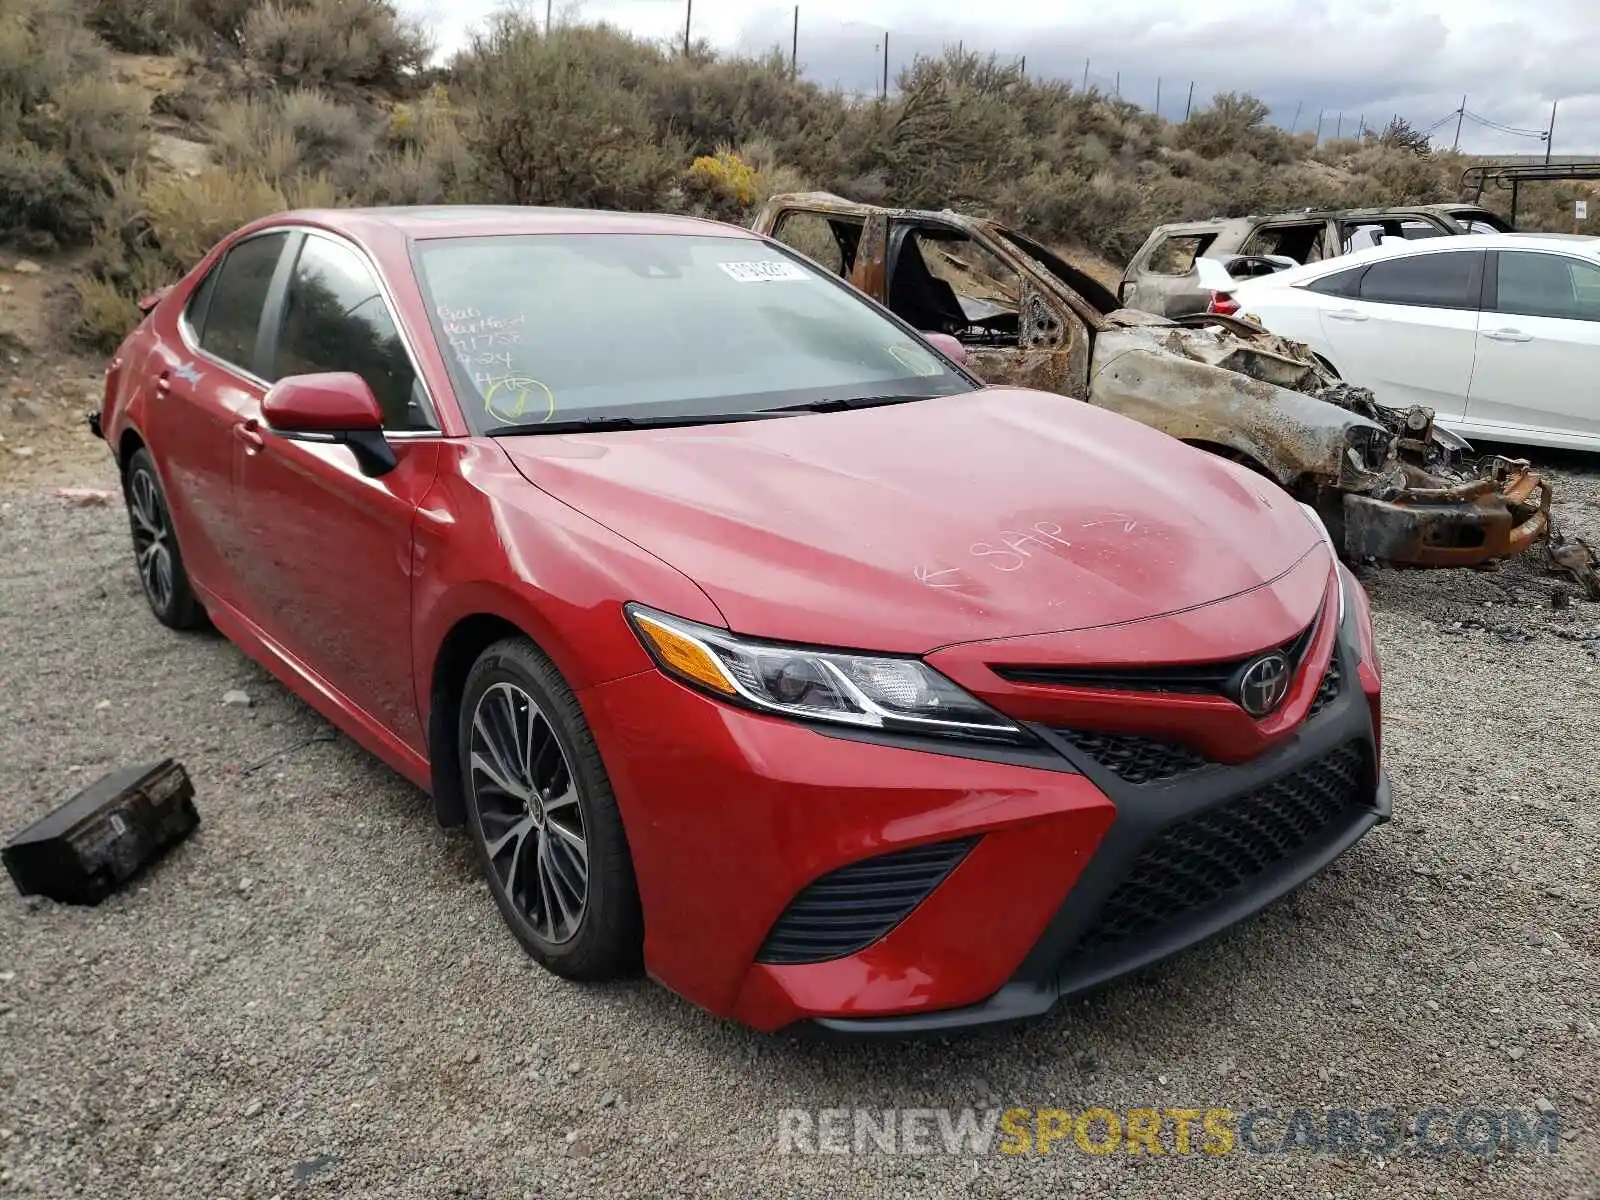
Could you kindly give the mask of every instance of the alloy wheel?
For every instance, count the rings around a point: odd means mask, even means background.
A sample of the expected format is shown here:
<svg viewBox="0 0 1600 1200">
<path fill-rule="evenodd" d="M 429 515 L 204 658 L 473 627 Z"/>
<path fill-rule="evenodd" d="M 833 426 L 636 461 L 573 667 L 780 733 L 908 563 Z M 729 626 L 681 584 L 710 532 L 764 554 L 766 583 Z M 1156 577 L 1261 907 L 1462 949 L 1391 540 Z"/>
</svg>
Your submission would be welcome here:
<svg viewBox="0 0 1600 1200">
<path fill-rule="evenodd" d="M 174 575 L 170 522 L 154 479 L 146 470 L 134 472 L 129 484 L 129 508 L 136 559 L 142 583 L 153 607 L 163 614 L 170 609 L 174 595 Z"/>
<path fill-rule="evenodd" d="M 511 682 L 496 682 L 482 694 L 473 712 L 470 737 L 470 787 L 480 821 L 486 856 L 505 895 L 541 940 L 554 944 L 568 942 L 580 928 L 588 898 L 588 843 L 577 787 L 567 757 L 547 718 L 526 690 Z"/>
</svg>

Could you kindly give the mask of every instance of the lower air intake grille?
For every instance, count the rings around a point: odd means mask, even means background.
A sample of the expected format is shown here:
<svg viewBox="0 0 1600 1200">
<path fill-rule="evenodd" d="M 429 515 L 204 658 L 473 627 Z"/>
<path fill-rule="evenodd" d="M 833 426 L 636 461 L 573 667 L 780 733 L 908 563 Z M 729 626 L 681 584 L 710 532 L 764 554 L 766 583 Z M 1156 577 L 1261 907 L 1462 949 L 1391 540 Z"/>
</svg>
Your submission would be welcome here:
<svg viewBox="0 0 1600 1200">
<path fill-rule="evenodd" d="M 800 892 L 775 923 L 756 957 L 758 962 L 774 965 L 816 963 L 847 956 L 875 942 L 904 920 L 965 857 L 978 839 L 974 838 L 919 846 L 850 864 L 817 879 Z"/>
<path fill-rule="evenodd" d="M 1111 734 L 1072 729 L 1056 729 L 1056 733 L 1099 763 L 1130 783 L 1145 784 L 1167 780 L 1210 765 L 1210 761 L 1186 746 L 1133 735 Z"/>
<path fill-rule="evenodd" d="M 1342 673 L 1336 649 L 1323 676 L 1319 689 L 1308 712 L 1307 719 L 1313 718 L 1338 697 L 1342 683 Z"/>
<path fill-rule="evenodd" d="M 1215 904 L 1248 890 L 1264 874 L 1319 842 L 1346 823 L 1367 792 L 1368 757 L 1361 743 L 1351 743 L 1248 795 L 1202 813 L 1163 832 L 1149 844 L 1103 906 L 1094 924 L 1077 943 L 1075 955 L 1088 955 L 1129 939 L 1182 923 Z"/>
</svg>

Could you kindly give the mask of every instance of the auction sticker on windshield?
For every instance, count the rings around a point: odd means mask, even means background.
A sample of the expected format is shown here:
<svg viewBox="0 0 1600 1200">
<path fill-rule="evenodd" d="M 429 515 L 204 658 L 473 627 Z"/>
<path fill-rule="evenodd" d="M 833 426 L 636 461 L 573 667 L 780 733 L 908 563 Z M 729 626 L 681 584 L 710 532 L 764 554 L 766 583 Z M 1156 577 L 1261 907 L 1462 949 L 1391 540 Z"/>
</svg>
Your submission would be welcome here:
<svg viewBox="0 0 1600 1200">
<path fill-rule="evenodd" d="M 717 265 L 737 282 L 756 282 L 802 280 L 807 278 L 806 272 L 791 262 L 777 261 L 724 262 Z"/>
</svg>

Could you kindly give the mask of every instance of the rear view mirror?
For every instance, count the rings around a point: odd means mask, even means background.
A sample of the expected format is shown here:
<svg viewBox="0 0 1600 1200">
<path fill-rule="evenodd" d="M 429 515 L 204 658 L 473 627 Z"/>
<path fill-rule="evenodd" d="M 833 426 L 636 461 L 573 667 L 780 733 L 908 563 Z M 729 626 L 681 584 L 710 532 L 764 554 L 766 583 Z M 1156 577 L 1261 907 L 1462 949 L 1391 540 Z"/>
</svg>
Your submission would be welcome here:
<svg viewBox="0 0 1600 1200">
<path fill-rule="evenodd" d="M 347 443 L 364 474 L 377 477 L 396 467 L 397 460 L 382 431 L 383 412 L 370 386 L 358 375 L 348 371 L 287 376 L 270 387 L 262 402 L 263 421 L 270 432 L 294 440 Z"/>
<path fill-rule="evenodd" d="M 967 364 L 967 353 L 963 344 L 955 337 L 946 333 L 929 332 L 921 334 L 925 340 L 947 357 L 962 367 Z"/>
</svg>

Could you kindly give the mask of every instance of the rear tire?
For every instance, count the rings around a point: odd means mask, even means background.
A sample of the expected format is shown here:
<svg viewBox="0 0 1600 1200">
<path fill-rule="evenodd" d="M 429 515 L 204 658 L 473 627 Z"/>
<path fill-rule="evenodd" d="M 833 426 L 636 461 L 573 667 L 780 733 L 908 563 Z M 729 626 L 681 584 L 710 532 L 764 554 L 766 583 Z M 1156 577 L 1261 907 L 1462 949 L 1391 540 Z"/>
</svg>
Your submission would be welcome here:
<svg viewBox="0 0 1600 1200">
<path fill-rule="evenodd" d="M 196 629 L 206 624 L 206 616 L 187 576 L 167 502 L 152 458 L 146 449 L 140 448 L 130 458 L 124 483 L 124 493 L 141 585 L 152 612 L 161 623 L 176 630 Z"/>
<path fill-rule="evenodd" d="M 467 676 L 456 725 L 468 821 L 486 882 L 508 926 L 531 957 L 559 976 L 597 982 L 635 972 L 642 957 L 643 921 L 631 857 L 620 815 L 598 748 L 574 694 L 549 659 L 528 639 L 516 636 L 493 644 L 478 659 Z"/>
</svg>

